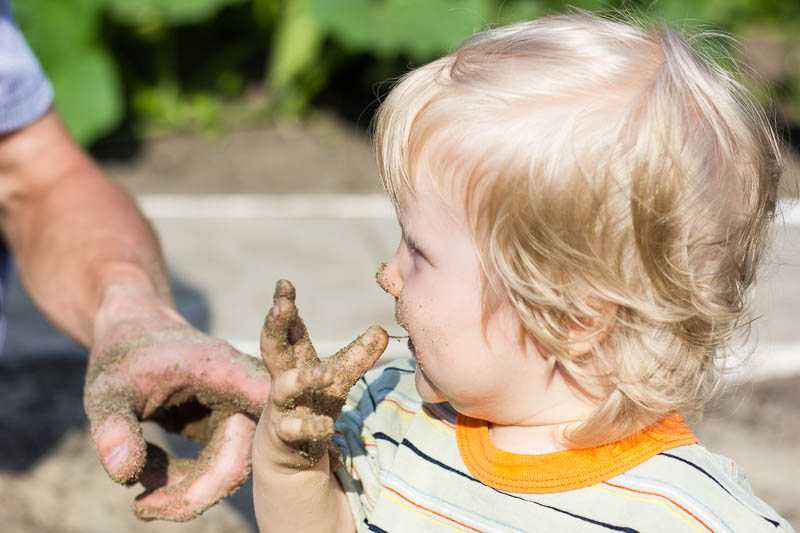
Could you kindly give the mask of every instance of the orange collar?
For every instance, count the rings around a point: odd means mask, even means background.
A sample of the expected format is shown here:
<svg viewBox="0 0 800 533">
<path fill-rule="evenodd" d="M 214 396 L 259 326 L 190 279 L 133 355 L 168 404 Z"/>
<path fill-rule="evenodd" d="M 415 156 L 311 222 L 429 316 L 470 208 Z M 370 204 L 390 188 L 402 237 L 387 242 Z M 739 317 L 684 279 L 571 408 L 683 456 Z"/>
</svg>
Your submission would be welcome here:
<svg viewBox="0 0 800 533">
<path fill-rule="evenodd" d="M 639 433 L 615 442 L 591 448 L 574 449 L 539 455 L 523 455 L 504 451 L 495 447 L 490 440 L 488 422 L 458 414 L 456 428 L 458 445 L 462 458 L 472 475 L 485 484 L 498 489 L 520 493 L 539 493 L 558 492 L 577 489 L 605 481 L 630 469 L 657 454 L 674 447 L 696 443 L 697 439 L 678 414 L 668 415 L 655 424 Z"/>
</svg>

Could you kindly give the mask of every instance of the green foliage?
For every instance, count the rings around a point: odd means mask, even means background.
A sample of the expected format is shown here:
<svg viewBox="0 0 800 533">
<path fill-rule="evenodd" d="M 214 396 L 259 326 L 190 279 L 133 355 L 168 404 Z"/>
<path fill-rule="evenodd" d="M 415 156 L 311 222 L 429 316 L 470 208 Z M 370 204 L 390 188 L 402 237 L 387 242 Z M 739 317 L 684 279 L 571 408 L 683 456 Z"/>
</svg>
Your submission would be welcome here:
<svg viewBox="0 0 800 533">
<path fill-rule="evenodd" d="M 357 52 L 370 52 L 380 56 L 391 56 L 404 52 L 417 61 L 425 60 L 452 46 L 488 24 L 492 5 L 491 0 L 386 0 L 379 2 L 368 0 L 314 0 L 309 3 L 308 16 L 315 19 L 321 31 Z"/>
<path fill-rule="evenodd" d="M 260 85 L 272 110 L 297 116 L 311 108 L 318 95 L 331 90 L 331 84 L 348 81 L 353 85 L 343 94 L 360 93 L 368 97 L 376 83 L 446 53 L 475 31 L 531 18 L 572 7 L 600 11 L 632 10 L 645 19 L 662 19 L 687 30 L 710 30 L 702 46 L 714 54 L 731 50 L 731 41 L 713 36 L 714 31 L 733 31 L 745 35 L 770 35 L 787 46 L 786 71 L 774 91 L 784 106 L 800 122 L 800 45 L 794 37 L 800 32 L 800 3 L 781 0 L 201 0 L 11 0 L 19 22 L 56 88 L 56 106 L 78 140 L 87 144 L 117 127 L 124 118 L 148 131 L 174 128 L 210 130 L 229 121 L 230 105 L 225 100 L 239 97 L 254 85 Z"/>
<path fill-rule="evenodd" d="M 274 46 L 269 68 L 269 78 L 276 100 L 285 112 L 297 113 L 306 107 L 312 94 L 320 85 L 319 81 L 325 78 L 326 73 L 319 67 L 323 64 L 320 60 L 323 32 L 312 10 L 312 0 L 297 0 L 290 3 L 284 8 L 274 39 Z"/>
<path fill-rule="evenodd" d="M 12 0 L 15 15 L 28 40 L 48 75 L 55 89 L 55 105 L 71 133 L 80 142 L 88 144 L 116 127 L 124 117 L 126 103 L 118 64 L 103 36 L 106 14 L 110 14 L 121 23 L 137 27 L 143 32 L 156 30 L 175 25 L 196 23 L 211 18 L 224 6 L 241 3 L 245 0 Z"/>
<path fill-rule="evenodd" d="M 122 118 L 124 102 L 114 62 L 105 49 L 97 47 L 84 49 L 70 60 L 59 64 L 50 74 L 52 82 L 56 90 L 55 105 L 68 128 L 79 142 L 86 143 L 95 139 L 115 127 Z"/>
<path fill-rule="evenodd" d="M 177 86 L 158 86 L 143 88 L 135 93 L 132 105 L 136 111 L 152 118 L 149 127 L 150 131 L 164 131 L 190 129 L 205 131 L 213 130 L 215 125 L 220 119 L 221 107 L 218 99 L 204 93 L 189 95 L 181 94 Z"/>
<path fill-rule="evenodd" d="M 507 21 L 530 17 L 539 11 L 539 1 L 499 2 L 492 0 L 299 0 L 284 4 L 283 19 L 278 31 L 271 59 L 270 86 L 277 96 L 277 104 L 282 111 L 292 113 L 302 111 L 322 84 L 326 73 L 323 66 L 336 61 L 323 52 L 323 42 L 332 42 L 342 47 L 345 55 L 370 54 L 385 62 L 395 61 L 400 57 L 407 57 L 418 63 L 432 59 L 441 52 L 450 50 L 470 35 L 497 20 L 498 12 Z"/>
<path fill-rule="evenodd" d="M 195 24 L 213 17 L 221 7 L 244 2 L 247 0 L 107 0 L 112 15 L 126 24 L 160 28 L 177 25 Z"/>
<path fill-rule="evenodd" d="M 526 0 L 518 0 L 511 2 L 503 2 L 499 4 L 495 10 L 492 25 L 503 25 L 525 20 L 530 20 L 545 13 L 544 8 L 539 2 L 533 2 Z"/>
<path fill-rule="evenodd" d="M 26 0 L 14 3 L 16 17 L 24 30 L 31 45 L 54 85 L 56 94 L 55 104 L 70 131 L 80 142 L 87 142 L 110 130 L 121 120 L 124 106 L 119 77 L 113 60 L 99 38 L 102 0 Z"/>
</svg>

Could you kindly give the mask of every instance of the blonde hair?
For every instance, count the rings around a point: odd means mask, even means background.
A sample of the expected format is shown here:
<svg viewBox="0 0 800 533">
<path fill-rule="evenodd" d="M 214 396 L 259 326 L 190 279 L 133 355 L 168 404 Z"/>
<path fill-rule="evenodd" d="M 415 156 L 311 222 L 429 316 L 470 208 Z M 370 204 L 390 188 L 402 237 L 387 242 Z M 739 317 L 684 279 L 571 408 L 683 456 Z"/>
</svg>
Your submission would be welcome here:
<svg viewBox="0 0 800 533">
<path fill-rule="evenodd" d="M 775 208 L 780 159 L 776 138 L 762 110 L 732 72 L 725 70 L 667 25 L 615 20 L 578 10 L 475 34 L 452 53 L 404 75 L 381 106 L 374 125 L 380 177 L 397 207 L 423 174 L 461 188 L 466 216 L 484 272 L 483 295 L 485 317 L 503 303 L 512 304 L 526 334 L 575 382 L 594 385 L 598 407 L 588 419 L 564 436 L 571 446 L 586 446 L 617 440 L 642 429 L 671 412 L 698 413 L 719 381 L 723 351 L 737 331 L 747 327 L 745 289 L 752 283 Z M 598 333 L 590 354 L 570 355 L 569 333 L 577 327 Z"/>
</svg>

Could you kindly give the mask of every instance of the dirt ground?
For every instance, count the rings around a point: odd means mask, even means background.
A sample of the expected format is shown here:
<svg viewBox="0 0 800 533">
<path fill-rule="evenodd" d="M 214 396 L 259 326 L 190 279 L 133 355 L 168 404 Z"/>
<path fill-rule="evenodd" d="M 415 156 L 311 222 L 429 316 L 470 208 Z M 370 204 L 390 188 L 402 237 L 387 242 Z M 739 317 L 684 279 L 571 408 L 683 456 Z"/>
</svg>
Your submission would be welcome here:
<svg viewBox="0 0 800 533">
<path fill-rule="evenodd" d="M 143 146 L 134 161 L 109 161 L 105 166 L 109 173 L 135 194 L 152 193 L 201 194 L 226 193 L 375 193 L 380 192 L 372 148 L 362 131 L 321 113 L 302 124 L 293 122 L 280 124 L 270 128 L 236 131 L 214 136 L 181 135 L 161 139 Z"/>
<path fill-rule="evenodd" d="M 191 524 L 140 523 L 130 513 L 130 503 L 138 489 L 115 486 L 103 473 L 89 439 L 81 399 L 85 363 L 79 358 L 55 355 L 10 363 L 0 360 L 0 503 L 0 530 L 7 532 L 180 532 L 253 531 L 252 512 L 247 487 L 225 505 L 219 505 Z M 134 193 L 201 193 L 378 192 L 372 155 L 364 134 L 323 116 L 306 125 L 284 125 L 267 129 L 235 132 L 218 137 L 179 136 L 147 144 L 132 162 L 108 162 L 105 169 Z M 800 530 L 800 504 L 795 485 L 800 466 L 800 375 L 755 384 L 728 397 L 696 429 L 709 449 L 735 458 L 750 477 L 754 490 Z M 794 163 L 788 175 L 795 184 L 800 173 Z"/>
</svg>

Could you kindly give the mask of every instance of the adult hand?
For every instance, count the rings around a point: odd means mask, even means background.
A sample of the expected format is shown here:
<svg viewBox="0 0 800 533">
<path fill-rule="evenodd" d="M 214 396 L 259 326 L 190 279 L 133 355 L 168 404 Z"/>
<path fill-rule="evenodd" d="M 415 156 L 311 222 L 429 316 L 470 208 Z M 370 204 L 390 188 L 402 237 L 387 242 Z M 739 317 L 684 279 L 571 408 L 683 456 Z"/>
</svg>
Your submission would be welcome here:
<svg viewBox="0 0 800 533">
<path fill-rule="evenodd" d="M 249 476 L 252 439 L 258 418 L 268 397 L 269 377 L 261 361 L 239 352 L 224 341 L 211 338 L 194 329 L 170 307 L 158 301 L 140 298 L 121 287 L 109 292 L 97 313 L 93 346 L 90 354 L 85 387 L 84 402 L 94 440 L 103 466 L 114 481 L 125 484 L 140 481 L 146 489 L 134 502 L 134 511 L 140 519 L 190 520 L 237 489 Z M 140 426 L 142 420 L 154 420 L 167 429 L 206 444 L 197 460 L 175 459 L 154 445 L 145 443 Z"/>
</svg>

